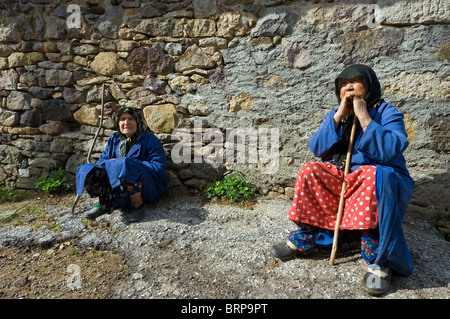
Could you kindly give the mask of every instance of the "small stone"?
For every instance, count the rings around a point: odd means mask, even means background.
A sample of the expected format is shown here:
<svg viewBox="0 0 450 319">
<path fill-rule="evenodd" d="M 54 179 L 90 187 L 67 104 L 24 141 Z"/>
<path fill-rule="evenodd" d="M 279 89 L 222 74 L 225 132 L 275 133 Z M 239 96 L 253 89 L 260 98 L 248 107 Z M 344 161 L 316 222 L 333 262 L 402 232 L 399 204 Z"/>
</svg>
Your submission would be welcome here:
<svg viewBox="0 0 450 319">
<path fill-rule="evenodd" d="M 143 109 L 144 117 L 149 127 L 153 132 L 158 133 L 171 133 L 177 126 L 179 119 L 175 106 L 172 104 L 163 104 L 159 105 L 151 105 Z"/>
<path fill-rule="evenodd" d="M 100 52 L 93 61 L 90 66 L 97 74 L 107 76 L 111 76 L 115 74 L 121 74 L 129 69 L 128 63 L 124 60 L 120 58 L 115 52 Z"/>
<path fill-rule="evenodd" d="M 165 49 L 166 52 L 172 55 L 173 55 L 177 56 L 182 54 L 182 47 L 181 43 L 167 43 L 164 49 Z"/>
<path fill-rule="evenodd" d="M 92 126 L 98 126 L 100 113 L 95 107 L 91 107 L 90 105 L 83 105 L 80 109 L 73 114 L 73 118 L 81 124 L 84 124 Z"/>
<path fill-rule="evenodd" d="M 441 61 L 449 60 L 450 58 L 450 42 L 441 47 L 437 55 L 437 58 Z"/>
<path fill-rule="evenodd" d="M 47 59 L 53 62 L 61 62 L 61 53 L 47 53 L 44 55 L 48 58 Z M 42 59 L 41 61 L 43 61 Z"/>
<path fill-rule="evenodd" d="M 40 127 L 39 125 L 39 129 L 42 133 L 50 135 L 59 135 L 62 133 L 63 133 L 65 127 L 63 122 L 59 121 L 53 121 L 53 122 L 41 125 Z"/>
<path fill-rule="evenodd" d="M 129 91 L 126 95 L 130 100 L 134 100 L 139 102 L 140 104 L 144 105 L 148 105 L 154 103 L 158 100 L 157 96 L 151 91 L 144 87 L 139 86 Z"/>
<path fill-rule="evenodd" d="M 17 125 L 20 121 L 20 117 L 19 113 L 0 108 L 0 124 L 6 126 L 12 127 Z"/>
<path fill-rule="evenodd" d="M 166 82 L 160 80 L 154 77 L 148 77 L 144 80 L 143 85 L 144 87 L 154 92 L 159 94 L 163 94 L 167 93 L 166 90 L 166 86 L 167 86 Z"/>
<path fill-rule="evenodd" d="M 167 75 L 173 71 L 173 62 L 169 55 L 168 55 L 161 50 L 154 48 L 140 47 L 133 50 L 127 58 L 127 62 L 129 63 L 132 74 L 151 75 Z"/>
<path fill-rule="evenodd" d="M 188 106 L 188 109 L 191 115 L 198 116 L 206 116 L 211 113 L 211 110 L 208 105 L 205 104 L 201 102 L 197 101 L 197 102 Z"/>
<path fill-rule="evenodd" d="M 262 18 L 258 20 L 254 28 L 252 29 L 251 34 L 252 37 L 267 36 L 272 37 L 277 35 L 280 36 L 286 36 L 288 32 L 289 26 L 292 25 L 293 16 L 289 10 L 285 7 L 281 7 L 277 8 L 268 8 L 265 14 Z"/>
<path fill-rule="evenodd" d="M 229 111 L 232 112 L 237 112 L 240 110 L 248 111 L 251 107 L 253 103 L 253 97 L 250 95 L 246 93 L 242 93 L 238 96 L 233 95 L 229 103 Z"/>
<path fill-rule="evenodd" d="M 146 5 L 140 10 L 142 18 L 150 18 L 159 17 L 163 15 L 167 12 L 167 5 L 158 1 L 150 4 Z"/>
<path fill-rule="evenodd" d="M 42 116 L 40 111 L 36 109 L 32 109 L 34 110 L 28 110 L 23 113 L 21 117 L 20 124 L 22 126 L 38 127 L 41 124 L 42 120 Z"/>
<path fill-rule="evenodd" d="M 176 63 L 175 67 L 176 71 L 181 72 L 192 69 L 196 68 L 205 69 L 211 69 L 216 66 L 214 62 L 209 55 L 205 54 L 199 46 L 195 45 L 190 46 L 180 58 L 180 60 Z"/>
<path fill-rule="evenodd" d="M 128 28 L 124 27 L 119 29 L 118 34 L 119 39 L 126 40 L 132 40 L 134 35 L 135 35 L 135 32 L 132 31 Z"/>
<path fill-rule="evenodd" d="M 82 102 L 84 98 L 84 94 L 81 92 L 73 88 L 69 87 L 65 87 L 63 91 L 63 98 L 66 102 L 71 103 L 80 103 Z"/>
<path fill-rule="evenodd" d="M 8 70 L 0 71 L 0 90 L 4 89 L 5 90 L 16 90 L 19 79 L 19 77 L 17 73 L 14 69 L 6 69 Z"/>
<path fill-rule="evenodd" d="M 133 280 L 139 280 L 144 278 L 142 277 L 144 277 L 142 273 L 133 273 L 131 277 L 132 277 Z"/>
<path fill-rule="evenodd" d="M 100 84 L 104 83 L 109 80 L 109 78 L 105 76 L 99 76 L 95 77 L 91 77 L 82 79 L 77 81 L 77 84 L 80 86 L 86 86 Z"/>
<path fill-rule="evenodd" d="M 17 51 L 22 52 L 32 52 L 33 50 L 33 42 L 29 41 L 22 41 L 18 43 L 16 47 Z"/>
<path fill-rule="evenodd" d="M 197 83 L 204 85 L 204 84 L 208 84 L 209 82 L 210 81 L 206 78 L 198 74 L 194 74 L 190 77 L 191 79 L 191 80 Z"/>
<path fill-rule="evenodd" d="M 179 37 L 183 37 L 185 32 L 184 29 L 184 25 L 186 22 L 180 19 L 168 19 L 157 17 L 155 18 L 145 19 L 138 24 L 131 27 L 131 30 L 141 34 L 152 36 L 164 36 Z"/>
<path fill-rule="evenodd" d="M 58 70 L 48 69 L 50 70 L 46 70 L 45 77 L 46 82 L 48 86 L 67 86 L 72 85 L 74 81 L 73 82 L 72 72 L 65 70 Z"/>
<path fill-rule="evenodd" d="M 12 91 L 7 98 L 6 108 L 10 110 L 27 110 L 31 109 L 30 103 L 31 99 L 31 97 L 28 93 L 17 91 Z"/>
<path fill-rule="evenodd" d="M 122 40 L 117 42 L 117 51 L 124 52 L 124 51 L 126 52 L 131 51 L 136 48 L 139 47 L 139 43 L 136 41 L 126 41 Z"/>
<path fill-rule="evenodd" d="M 256 20 L 252 14 L 248 13 L 244 14 L 240 14 L 236 12 L 225 12 L 221 14 L 217 23 L 217 29 L 216 36 L 225 38 L 230 39 L 234 37 L 245 36 L 250 32 L 250 28 L 254 25 Z"/>
<path fill-rule="evenodd" d="M 9 66 L 8 59 L 5 57 L 0 57 L 0 70 L 5 70 L 9 68 Z"/>
<path fill-rule="evenodd" d="M 193 19 L 188 21 L 186 25 L 186 29 L 185 29 L 188 36 L 189 37 L 210 37 L 214 35 L 216 31 L 216 26 L 214 21 L 209 19 Z"/>
<path fill-rule="evenodd" d="M 199 46 L 202 47 L 213 47 L 219 49 L 226 49 L 228 46 L 228 42 L 227 40 L 223 38 L 213 37 L 209 37 L 205 38 L 199 39 Z"/>
<path fill-rule="evenodd" d="M 188 92 L 192 91 L 190 78 L 186 76 L 178 76 L 172 79 L 168 82 L 170 86 L 173 91 L 181 93 L 184 92 Z"/>
<path fill-rule="evenodd" d="M 4 44 L 0 44 L 0 57 L 7 57 L 12 53 L 14 52 L 14 49 L 9 46 L 10 45 Z"/>
<path fill-rule="evenodd" d="M 293 187 L 286 187 L 284 190 L 286 196 L 290 198 L 291 199 L 293 199 L 294 195 L 294 191 L 295 191 Z"/>
<path fill-rule="evenodd" d="M 88 62 L 86 58 L 82 56 L 78 56 L 78 55 L 73 58 L 73 62 L 82 66 L 86 67 L 88 66 Z"/>
<path fill-rule="evenodd" d="M 8 63 L 10 68 L 14 68 L 27 65 L 28 64 L 27 59 L 27 54 L 22 52 L 13 52 L 8 58 Z"/>
<path fill-rule="evenodd" d="M 178 175 L 180 179 L 184 180 L 193 177 L 193 173 L 191 169 L 190 168 L 186 168 L 178 171 Z"/>
<path fill-rule="evenodd" d="M 194 10 L 194 16 L 197 18 L 207 18 L 212 16 L 216 14 L 217 13 L 218 5 L 217 1 L 209 0 L 193 0 L 192 2 Z"/>
<path fill-rule="evenodd" d="M 24 278 L 20 278 L 16 280 L 12 283 L 14 287 L 20 288 L 24 287 L 28 282 L 28 281 L 27 277 L 22 277 Z"/>
<path fill-rule="evenodd" d="M 27 65 L 32 65 L 36 64 L 45 60 L 45 56 L 42 53 L 38 52 L 30 52 L 32 53 L 27 53 L 26 57 L 27 61 Z"/>
<path fill-rule="evenodd" d="M 90 44 L 83 44 L 79 46 L 78 46 L 73 49 L 73 52 L 77 55 L 82 55 L 84 56 L 89 55 L 96 54 L 99 52 L 99 48 Z"/>
<path fill-rule="evenodd" d="M 71 111 L 63 100 L 57 99 L 47 100 L 43 101 L 42 105 L 42 109 L 43 121 L 51 120 L 54 121 L 59 121 L 72 120 L 73 116 Z"/>
<path fill-rule="evenodd" d="M 47 42 L 43 42 L 42 49 L 44 53 L 55 53 L 59 52 L 56 43 L 52 41 L 45 41 Z"/>
<path fill-rule="evenodd" d="M 194 178 L 189 179 L 185 181 L 184 180 L 184 185 L 189 186 L 187 187 L 193 188 L 199 190 L 203 189 L 206 184 L 207 184 L 204 180 L 198 179 L 194 177 Z"/>
</svg>

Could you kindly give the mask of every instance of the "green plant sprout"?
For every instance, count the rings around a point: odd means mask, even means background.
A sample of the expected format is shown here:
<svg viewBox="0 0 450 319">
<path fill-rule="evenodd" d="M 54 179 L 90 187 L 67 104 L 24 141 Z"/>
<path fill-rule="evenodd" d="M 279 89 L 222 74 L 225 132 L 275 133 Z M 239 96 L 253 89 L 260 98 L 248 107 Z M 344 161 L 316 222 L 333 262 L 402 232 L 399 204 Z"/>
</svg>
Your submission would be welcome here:
<svg viewBox="0 0 450 319">
<path fill-rule="evenodd" d="M 67 178 L 68 177 L 64 176 L 64 172 L 62 168 L 58 168 L 58 170 L 54 173 L 52 177 L 42 177 L 44 176 L 39 177 L 38 182 L 35 183 L 36 188 L 40 187 L 45 192 L 54 194 L 57 193 L 61 193 L 65 191 L 69 188 L 69 184 L 67 182 Z"/>
<path fill-rule="evenodd" d="M 257 194 L 257 187 L 249 182 L 245 181 L 243 174 L 239 172 L 235 172 L 225 176 L 222 180 L 213 182 L 213 185 L 205 188 L 204 191 L 205 194 L 208 199 L 213 201 L 220 200 L 228 201 L 234 204 L 242 204 L 255 198 Z"/>
</svg>

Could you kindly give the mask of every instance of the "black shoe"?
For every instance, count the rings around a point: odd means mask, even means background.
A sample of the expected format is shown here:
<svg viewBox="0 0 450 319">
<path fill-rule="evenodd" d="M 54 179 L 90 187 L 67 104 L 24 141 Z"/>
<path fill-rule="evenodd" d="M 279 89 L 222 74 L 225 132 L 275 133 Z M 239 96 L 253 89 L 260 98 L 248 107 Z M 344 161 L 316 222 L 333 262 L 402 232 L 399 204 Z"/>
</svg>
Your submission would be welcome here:
<svg viewBox="0 0 450 319">
<path fill-rule="evenodd" d="M 373 296 L 380 296 L 385 293 L 390 289 L 392 276 L 393 272 L 388 268 L 381 269 L 375 265 L 369 265 L 361 283 L 362 287 L 364 288 L 367 293 Z"/>
<path fill-rule="evenodd" d="M 142 205 L 136 208 L 135 207 L 131 207 L 126 213 L 126 218 L 128 221 L 129 222 L 136 222 L 140 220 L 145 216 L 144 205 L 143 203 Z"/>
<path fill-rule="evenodd" d="M 282 260 L 289 260 L 294 258 L 299 255 L 300 255 L 300 253 L 298 249 L 291 248 L 286 242 L 284 242 L 273 246 L 272 247 L 270 251 L 273 256 Z"/>
<path fill-rule="evenodd" d="M 96 206 L 89 210 L 84 213 L 84 217 L 88 219 L 94 219 L 105 213 L 103 209 L 98 205 L 96 205 Z"/>
</svg>

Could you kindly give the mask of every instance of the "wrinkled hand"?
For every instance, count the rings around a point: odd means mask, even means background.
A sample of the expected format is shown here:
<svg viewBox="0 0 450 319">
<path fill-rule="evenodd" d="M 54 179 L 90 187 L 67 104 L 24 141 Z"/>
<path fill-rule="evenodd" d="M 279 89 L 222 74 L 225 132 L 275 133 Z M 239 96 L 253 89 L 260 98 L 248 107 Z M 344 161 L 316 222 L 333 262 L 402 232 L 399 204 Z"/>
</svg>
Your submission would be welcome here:
<svg viewBox="0 0 450 319">
<path fill-rule="evenodd" d="M 353 110 L 358 119 L 363 130 L 365 130 L 371 120 L 367 110 L 367 106 L 365 101 L 362 97 L 355 95 L 350 92 L 347 92 L 344 97 L 341 101 L 340 105 L 334 117 L 336 129 L 341 121 Z"/>
<path fill-rule="evenodd" d="M 367 108 L 365 100 L 358 96 L 354 96 L 353 99 L 353 109 L 355 114 L 358 118 L 359 119 L 367 113 Z"/>
<path fill-rule="evenodd" d="M 353 107 L 355 114 L 358 119 L 363 131 L 365 131 L 371 120 L 371 119 L 368 113 L 366 101 L 362 98 L 356 95 L 353 99 Z"/>
</svg>

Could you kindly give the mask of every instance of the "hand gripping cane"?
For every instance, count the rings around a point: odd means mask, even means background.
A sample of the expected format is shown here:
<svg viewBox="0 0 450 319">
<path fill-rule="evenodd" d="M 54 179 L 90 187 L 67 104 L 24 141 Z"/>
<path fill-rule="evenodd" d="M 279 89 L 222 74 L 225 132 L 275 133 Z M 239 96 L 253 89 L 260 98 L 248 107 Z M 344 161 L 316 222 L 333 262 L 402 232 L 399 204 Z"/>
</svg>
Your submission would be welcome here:
<svg viewBox="0 0 450 319">
<path fill-rule="evenodd" d="M 344 209 L 345 201 L 344 195 L 347 183 L 345 177 L 348 175 L 350 166 L 352 150 L 353 149 L 354 139 L 356 128 L 357 118 L 355 114 L 354 116 L 351 131 L 346 160 L 345 167 L 344 175 L 344 179 L 342 185 L 339 205 L 338 212 L 336 220 L 334 235 L 333 242 L 330 259 L 329 264 L 334 266 L 334 261 L 336 256 L 338 240 L 339 231 L 342 219 Z"/>
</svg>

